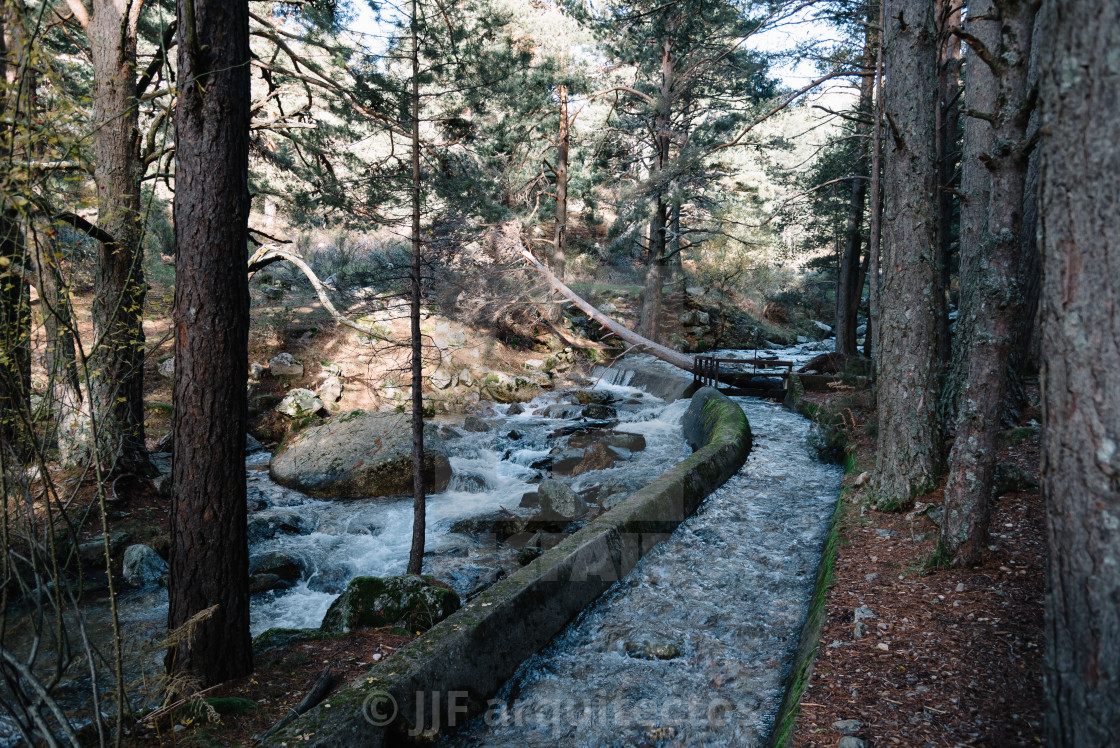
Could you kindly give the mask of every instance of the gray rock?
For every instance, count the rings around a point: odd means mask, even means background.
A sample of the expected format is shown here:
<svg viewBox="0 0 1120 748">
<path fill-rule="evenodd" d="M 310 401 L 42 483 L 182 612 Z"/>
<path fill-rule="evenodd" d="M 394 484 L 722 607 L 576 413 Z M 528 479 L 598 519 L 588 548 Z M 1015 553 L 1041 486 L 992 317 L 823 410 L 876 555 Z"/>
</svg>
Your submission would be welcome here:
<svg viewBox="0 0 1120 748">
<path fill-rule="evenodd" d="M 481 433 L 489 431 L 490 429 L 486 422 L 480 416 L 473 414 L 466 416 L 461 426 L 463 430 L 470 432 Z"/>
<path fill-rule="evenodd" d="M 251 362 L 249 366 L 249 375 L 251 380 L 260 380 L 264 375 L 265 371 L 265 367 L 261 364 L 257 362 Z"/>
<path fill-rule="evenodd" d="M 524 413 L 524 407 L 519 403 L 514 403 L 509 406 L 507 411 L 507 415 L 518 415 Z"/>
<path fill-rule="evenodd" d="M 297 388 L 288 392 L 275 409 L 279 413 L 292 417 L 296 417 L 315 414 L 323 408 L 323 402 L 313 391 L 303 388 Z"/>
<path fill-rule="evenodd" d="M 685 326 L 707 326 L 710 322 L 710 315 L 706 312 L 695 310 L 691 310 L 680 314 L 678 318 L 679 322 Z"/>
<path fill-rule="evenodd" d="M 567 486 L 557 481 L 549 479 L 542 481 L 538 488 L 538 499 L 543 515 L 566 519 L 574 519 L 585 515 L 588 508 L 585 500 Z"/>
<path fill-rule="evenodd" d="M 489 399 L 499 403 L 526 402 L 542 394 L 544 390 L 543 385 L 549 381 L 547 375 L 539 374 L 532 377 L 512 376 L 498 372 L 490 372 L 481 382 L 481 392 Z"/>
<path fill-rule="evenodd" d="M 614 397 L 611 393 L 599 390 L 578 390 L 571 393 L 570 396 L 576 402 L 582 405 L 588 405 L 592 404 L 605 405 L 612 403 L 614 401 Z"/>
<path fill-rule="evenodd" d="M 840 739 L 837 748 L 868 748 L 868 744 L 865 740 L 852 736 L 845 736 Z"/>
<path fill-rule="evenodd" d="M 608 405 L 598 404 L 589 404 L 582 409 L 581 415 L 585 418 L 595 420 L 609 420 L 617 418 L 617 413 L 616 409 Z"/>
<path fill-rule="evenodd" d="M 457 521 L 451 526 L 450 531 L 455 533 L 492 536 L 499 541 L 503 541 L 525 531 L 528 526 L 528 519 L 499 510 L 486 514 Z"/>
<path fill-rule="evenodd" d="M 304 373 L 304 366 L 290 354 L 285 351 L 272 358 L 269 362 L 269 372 L 274 377 L 285 377 L 298 378 L 302 377 Z"/>
<path fill-rule="evenodd" d="M 174 378 L 174 357 L 169 357 L 159 363 L 157 370 L 160 376 L 170 380 Z"/>
<path fill-rule="evenodd" d="M 246 452 L 247 454 L 263 450 L 264 448 L 262 443 L 250 434 L 246 434 Z"/>
<path fill-rule="evenodd" d="M 580 408 L 576 406 L 568 404 L 552 404 L 543 410 L 542 415 L 547 418 L 562 419 L 573 419 L 579 416 L 581 412 Z"/>
<path fill-rule="evenodd" d="M 249 575 L 268 574 L 273 574 L 284 580 L 291 581 L 297 581 L 302 575 L 302 565 L 298 558 L 282 552 L 270 552 L 251 556 L 249 563 Z"/>
<path fill-rule="evenodd" d="M 320 425 L 306 428 L 294 435 L 273 457 L 270 464 L 270 476 L 278 483 L 319 498 L 361 498 L 406 494 L 413 490 L 411 416 L 403 413 L 376 413 L 357 410 L 336 417 Z M 425 429 L 425 467 L 428 492 L 435 493 L 445 490 L 451 478 L 451 466 L 437 430 L 429 424 Z"/>
<path fill-rule="evenodd" d="M 433 388 L 443 390 L 455 385 L 455 376 L 452 374 L 441 369 L 438 369 L 429 375 L 429 381 Z"/>
<path fill-rule="evenodd" d="M 853 616 L 854 621 L 858 621 L 870 619 L 874 619 L 876 617 L 872 610 L 865 606 L 855 608 Z"/>
<path fill-rule="evenodd" d="M 92 540 L 78 545 L 78 555 L 83 565 L 104 567 L 104 556 L 105 550 L 104 535 L 99 535 Z M 115 557 L 128 542 L 131 536 L 129 532 L 116 532 L 109 535 L 109 548 L 110 556 Z"/>
<path fill-rule="evenodd" d="M 274 512 L 255 514 L 248 520 L 247 529 L 250 544 L 274 537 L 278 534 L 302 535 L 310 533 L 313 529 L 312 522 L 296 511 L 280 511 Z"/>
<path fill-rule="evenodd" d="M 863 723 L 856 719 L 843 719 L 832 723 L 832 728 L 846 735 L 857 733 L 863 728 Z"/>
<path fill-rule="evenodd" d="M 812 324 L 820 330 L 825 333 L 831 334 L 833 330 L 832 326 L 820 321 L 816 320 L 812 320 Z"/>
<path fill-rule="evenodd" d="M 617 309 L 616 305 L 611 302 L 607 301 L 602 303 L 597 307 L 600 312 L 605 315 L 612 315 L 616 313 Z"/>
<path fill-rule="evenodd" d="M 319 392 L 320 399 L 325 402 L 336 403 L 341 399 L 343 388 L 341 381 L 337 376 L 330 376 L 320 385 Z"/>
<path fill-rule="evenodd" d="M 798 344 L 802 344 L 810 342 L 808 337 L 801 335 L 796 336 L 796 341 Z"/>
<path fill-rule="evenodd" d="M 158 582 L 168 571 L 168 564 L 149 546 L 138 544 L 127 547 L 124 554 L 122 575 L 126 583 L 134 587 L 141 587 Z"/>
<path fill-rule="evenodd" d="M 278 589 L 284 589 L 290 587 L 290 583 L 282 579 L 277 575 L 269 573 L 251 575 L 249 586 L 249 594 L 254 595 Z"/>
<path fill-rule="evenodd" d="M 861 621 L 856 621 L 853 627 L 852 634 L 852 639 L 860 639 L 864 637 L 868 630 L 868 625 Z"/>
<path fill-rule="evenodd" d="M 342 594 L 328 609 L 321 626 L 321 630 L 336 633 L 347 633 L 351 630 L 397 624 L 405 625 L 410 631 L 426 630 L 459 609 L 460 597 L 452 590 L 436 584 L 434 578 L 411 575 L 394 577 L 357 577 L 351 580 Z"/>
</svg>

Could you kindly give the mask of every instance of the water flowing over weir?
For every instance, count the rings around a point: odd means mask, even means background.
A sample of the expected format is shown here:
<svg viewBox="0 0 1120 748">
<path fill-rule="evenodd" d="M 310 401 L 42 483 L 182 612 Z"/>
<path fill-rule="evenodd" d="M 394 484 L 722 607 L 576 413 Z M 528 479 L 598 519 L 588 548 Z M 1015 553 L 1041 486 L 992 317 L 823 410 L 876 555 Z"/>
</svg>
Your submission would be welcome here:
<svg viewBox="0 0 1120 748">
<path fill-rule="evenodd" d="M 816 461 L 807 446 L 808 421 L 776 404 L 749 398 L 734 398 L 748 415 L 756 444 L 744 468 L 703 503 L 697 513 L 564 631 L 548 648 L 526 662 L 500 693 L 489 712 L 444 745 L 455 748 L 474 746 L 628 746 L 680 741 L 684 745 L 749 746 L 763 743 L 772 725 L 812 591 L 823 541 L 837 500 L 842 470 Z"/>
</svg>

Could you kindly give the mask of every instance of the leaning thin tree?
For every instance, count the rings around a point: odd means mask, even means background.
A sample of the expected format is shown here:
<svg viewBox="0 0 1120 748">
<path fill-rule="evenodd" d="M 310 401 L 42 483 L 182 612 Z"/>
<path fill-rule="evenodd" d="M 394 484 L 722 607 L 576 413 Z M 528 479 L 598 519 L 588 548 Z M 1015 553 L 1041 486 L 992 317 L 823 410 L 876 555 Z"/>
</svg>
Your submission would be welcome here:
<svg viewBox="0 0 1120 748">
<path fill-rule="evenodd" d="M 247 372 L 250 299 L 246 274 L 249 206 L 248 173 L 250 111 L 249 9 L 247 1 L 181 0 L 177 3 L 178 25 L 184 35 L 178 48 L 179 98 L 176 120 L 176 185 L 174 219 L 176 239 L 174 437 L 172 532 L 169 627 L 175 630 L 190 621 L 191 634 L 170 653 L 172 668 L 193 672 L 206 686 L 252 671 L 249 611 L 245 454 L 247 415 Z"/>
</svg>

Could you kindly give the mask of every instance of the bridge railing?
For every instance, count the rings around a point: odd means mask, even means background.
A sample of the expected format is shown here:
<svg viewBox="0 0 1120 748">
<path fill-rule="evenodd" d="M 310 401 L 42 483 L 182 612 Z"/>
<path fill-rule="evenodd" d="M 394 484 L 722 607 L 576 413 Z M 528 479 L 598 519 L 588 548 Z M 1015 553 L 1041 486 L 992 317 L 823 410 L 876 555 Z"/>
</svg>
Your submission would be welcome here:
<svg viewBox="0 0 1120 748">
<path fill-rule="evenodd" d="M 719 388 L 721 381 L 730 385 L 737 376 L 760 376 L 777 377 L 783 380 L 783 388 L 787 387 L 794 362 L 780 359 L 760 358 L 756 356 L 750 359 L 720 358 L 705 356 L 695 356 L 693 366 L 694 379 L 699 385 Z M 740 367 L 745 367 L 750 370 L 745 371 Z"/>
</svg>

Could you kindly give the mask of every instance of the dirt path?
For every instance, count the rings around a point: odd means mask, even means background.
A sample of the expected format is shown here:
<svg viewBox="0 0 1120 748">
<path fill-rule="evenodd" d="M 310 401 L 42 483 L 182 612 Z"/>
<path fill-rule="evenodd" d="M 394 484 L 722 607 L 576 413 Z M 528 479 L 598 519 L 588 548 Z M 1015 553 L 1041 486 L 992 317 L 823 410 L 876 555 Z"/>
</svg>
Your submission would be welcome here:
<svg viewBox="0 0 1120 748">
<path fill-rule="evenodd" d="M 1041 744 L 1043 707 L 1041 681 L 1046 546 L 1044 504 L 1037 489 L 1006 494 L 996 503 L 991 526 L 993 535 L 982 566 L 972 569 L 930 570 L 924 567 L 935 551 L 938 528 L 927 514 L 883 514 L 869 508 L 866 489 L 853 487 L 858 470 L 845 479 L 852 491 L 845 500 L 840 544 L 815 671 L 804 694 L 794 746 L 836 746 L 846 733 L 864 740 L 871 746 L 1024 746 Z M 1014 463 L 1037 478 L 1039 461 L 1037 430 L 1021 429 L 1011 433 L 1020 441 L 1002 447 L 997 460 Z M 870 444 L 862 445 L 859 464 L 871 465 Z M 939 490 L 922 500 L 937 506 L 943 501 Z M 855 639 L 857 609 L 863 636 Z"/>
</svg>

